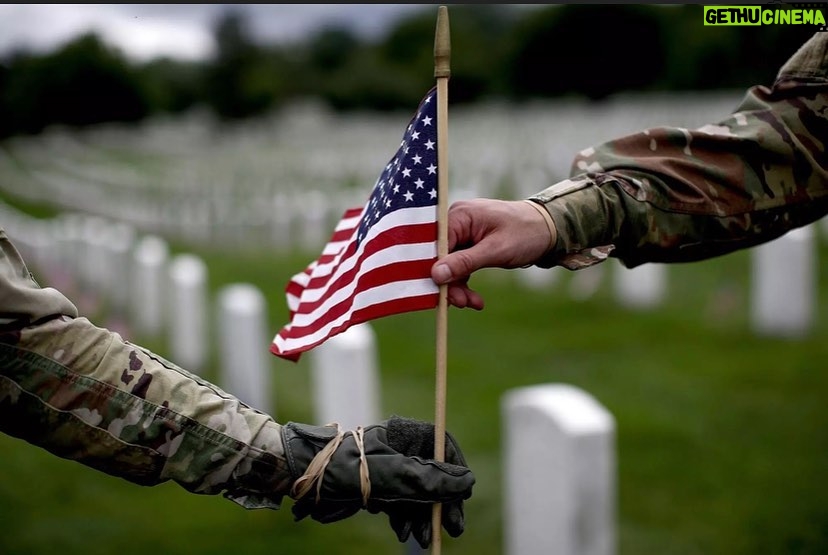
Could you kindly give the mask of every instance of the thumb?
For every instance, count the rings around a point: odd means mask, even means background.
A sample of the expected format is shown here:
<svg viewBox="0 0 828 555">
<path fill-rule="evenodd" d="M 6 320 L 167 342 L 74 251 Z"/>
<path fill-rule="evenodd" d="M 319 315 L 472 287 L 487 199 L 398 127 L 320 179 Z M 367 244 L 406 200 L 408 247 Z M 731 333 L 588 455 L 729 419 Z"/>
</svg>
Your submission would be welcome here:
<svg viewBox="0 0 828 555">
<path fill-rule="evenodd" d="M 485 242 L 480 242 L 468 248 L 452 252 L 440 259 L 432 266 L 431 275 L 434 282 L 439 285 L 468 279 L 473 272 L 490 265 L 494 262 L 491 249 L 487 248 Z"/>
</svg>

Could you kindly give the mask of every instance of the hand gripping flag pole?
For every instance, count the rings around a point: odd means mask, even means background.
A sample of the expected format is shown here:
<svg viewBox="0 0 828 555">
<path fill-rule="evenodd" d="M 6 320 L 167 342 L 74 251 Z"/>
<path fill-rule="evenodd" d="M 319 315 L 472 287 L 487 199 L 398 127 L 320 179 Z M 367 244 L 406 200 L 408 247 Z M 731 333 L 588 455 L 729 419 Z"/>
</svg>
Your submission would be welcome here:
<svg viewBox="0 0 828 555">
<path fill-rule="evenodd" d="M 438 225 L 437 254 L 438 260 L 448 254 L 447 212 L 448 208 L 448 83 L 450 75 L 450 39 L 448 11 L 446 6 L 439 6 L 435 33 L 434 54 L 434 73 L 437 89 L 437 165 L 438 169 L 437 220 Z M 447 284 L 439 285 L 436 328 L 436 370 L 435 393 L 435 442 L 434 455 L 436 461 L 444 461 L 445 455 L 447 368 Z M 433 505 L 432 520 L 432 554 L 439 555 L 441 551 L 442 521 L 442 507 L 439 502 Z"/>
</svg>

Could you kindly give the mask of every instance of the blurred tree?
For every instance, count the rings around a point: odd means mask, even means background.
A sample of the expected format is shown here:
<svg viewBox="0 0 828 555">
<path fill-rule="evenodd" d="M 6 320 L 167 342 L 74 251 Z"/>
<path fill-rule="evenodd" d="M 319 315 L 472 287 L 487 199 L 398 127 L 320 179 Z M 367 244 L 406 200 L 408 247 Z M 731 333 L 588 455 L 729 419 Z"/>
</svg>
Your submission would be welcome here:
<svg viewBox="0 0 828 555">
<path fill-rule="evenodd" d="M 410 109 L 417 104 L 424 93 L 428 90 L 422 82 L 404 68 L 387 64 L 380 59 L 376 51 L 369 48 L 362 48 L 359 54 L 350 59 L 346 65 L 333 72 L 320 76 L 323 83 L 317 91 L 332 108 L 342 111 L 361 109 L 366 110 L 387 111 L 399 109 Z"/>
<path fill-rule="evenodd" d="M 407 74 L 411 89 L 401 100 L 408 106 L 416 105 L 427 90 L 434 86 L 433 67 L 433 50 L 435 26 L 435 13 L 431 9 L 416 13 L 400 21 L 377 47 L 380 65 L 379 71 L 386 74 L 390 78 L 398 78 L 395 74 Z"/>
<path fill-rule="evenodd" d="M 368 44 L 352 47 L 351 43 L 344 43 L 347 55 L 334 58 L 328 53 L 325 58 L 319 56 L 344 41 L 341 35 L 318 35 L 311 49 L 317 55 L 310 57 L 319 78 L 319 89 L 333 107 L 341 110 L 358 108 L 386 110 L 397 109 L 410 109 L 434 83 L 433 70 L 433 45 L 436 20 L 431 9 L 418 12 L 402 20 L 374 45 Z M 472 102 L 487 95 L 496 94 L 504 51 L 504 39 L 513 21 L 513 10 L 503 6 L 454 6 L 451 18 L 451 37 L 453 53 L 451 64 L 450 101 L 456 103 Z M 336 63 L 323 64 L 319 61 L 336 59 Z"/>
<path fill-rule="evenodd" d="M 12 115 L 10 110 L 10 106 L 5 97 L 9 82 L 9 69 L 7 65 L 0 63 L 0 139 L 13 135 L 16 131 L 13 126 Z"/>
<path fill-rule="evenodd" d="M 433 84 L 433 44 L 436 19 L 432 8 L 415 11 L 390 28 L 385 37 L 366 42 L 344 26 L 329 26 L 297 43 L 288 45 L 258 45 L 251 37 L 242 14 L 232 5 L 216 22 L 213 30 L 218 49 L 214 58 L 206 62 L 187 62 L 165 59 L 130 65 L 118 51 L 106 47 L 95 34 L 87 34 L 44 56 L 21 52 L 8 56 L 0 67 L 0 138 L 23 132 L 34 133 L 51 124 L 85 125 L 108 121 L 135 121 L 155 111 L 179 112 L 202 102 L 224 118 L 253 117 L 294 97 L 315 94 L 337 109 L 409 110 Z M 451 12 L 452 68 L 450 103 L 474 102 L 491 95 L 517 99 L 575 94 L 597 99 L 625 90 L 693 90 L 744 87 L 755 83 L 771 84 L 779 67 L 815 30 L 810 25 L 772 25 L 757 27 L 703 26 L 701 5 L 591 5 L 563 4 L 520 9 L 507 5 L 455 5 Z"/>
<path fill-rule="evenodd" d="M 567 4 L 538 10 L 529 14 L 513 28 L 511 53 L 507 58 L 506 69 L 516 97 L 551 96 L 573 93 L 599 100 L 615 92 L 633 89 L 644 89 L 658 81 L 666 65 L 662 30 L 657 12 L 660 8 L 648 5 L 589 5 Z"/>
<path fill-rule="evenodd" d="M 196 62 L 180 61 L 164 57 L 149 61 L 136 69 L 153 112 L 157 111 L 175 113 L 184 111 L 203 101 L 203 82 L 204 78 L 203 65 Z"/>
<path fill-rule="evenodd" d="M 502 95 L 504 91 L 503 69 L 505 61 L 508 34 L 516 21 L 517 13 L 511 6 L 496 5 L 452 6 L 451 23 L 451 33 L 452 51 L 450 89 L 450 101 L 458 103 L 473 102 L 487 96 Z"/>
<path fill-rule="evenodd" d="M 659 88 L 666 90 L 701 90 L 708 89 L 741 88 L 754 84 L 771 85 L 779 68 L 814 32 L 813 27 L 806 25 L 769 25 L 753 27 L 729 26 L 702 26 L 701 21 L 701 6 L 695 5 L 663 6 L 663 27 L 668 38 L 665 42 L 665 57 L 669 61 Z"/>
<path fill-rule="evenodd" d="M 331 26 L 324 28 L 310 38 L 309 52 L 309 63 L 318 71 L 323 73 L 336 71 L 348 64 L 359 48 L 361 42 L 354 33 L 345 27 Z"/>
<path fill-rule="evenodd" d="M 2 97 L 10 118 L 10 128 L 18 132 L 36 133 L 53 123 L 81 126 L 111 121 L 136 121 L 148 114 L 149 106 L 136 75 L 118 51 L 108 48 L 94 33 L 83 35 L 52 54 L 42 56 L 20 55 L 13 60 L 8 71 Z"/>
<path fill-rule="evenodd" d="M 279 98 L 283 97 L 283 77 L 277 66 L 278 57 L 273 53 L 269 54 L 251 39 L 243 17 L 232 9 L 219 18 L 214 30 L 218 50 L 215 59 L 208 63 L 206 69 L 204 98 L 218 115 L 227 118 L 243 118 L 264 112 L 273 106 Z"/>
</svg>

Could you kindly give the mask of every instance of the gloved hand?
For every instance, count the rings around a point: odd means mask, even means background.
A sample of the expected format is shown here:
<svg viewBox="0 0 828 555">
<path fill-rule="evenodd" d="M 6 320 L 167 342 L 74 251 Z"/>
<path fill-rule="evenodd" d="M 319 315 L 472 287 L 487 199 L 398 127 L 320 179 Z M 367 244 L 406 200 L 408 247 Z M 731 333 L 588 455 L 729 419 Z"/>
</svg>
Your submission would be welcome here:
<svg viewBox="0 0 828 555">
<path fill-rule="evenodd" d="M 424 549 L 430 545 L 432 537 L 432 507 L 434 503 L 442 503 L 442 525 L 450 536 L 457 537 L 464 531 L 463 501 L 471 496 L 474 477 L 453 437 L 446 432 L 445 462 L 434 461 L 434 427 L 430 423 L 393 416 L 382 423 L 366 427 L 359 442 L 358 433 L 346 432 L 340 444 L 336 446 L 337 430 L 336 426 L 315 426 L 290 422 L 282 427 L 284 446 L 290 472 L 295 481 L 290 496 L 295 499 L 292 511 L 297 521 L 308 516 L 324 524 L 350 517 L 362 508 L 374 513 L 387 513 L 390 525 L 402 543 L 412 534 Z M 336 448 L 326 465 L 319 469 L 320 459 L 315 462 L 309 474 L 322 475 L 319 482 L 302 478 L 315 456 L 328 445 Z M 361 467 L 368 470 L 367 483 L 361 477 Z M 364 448 L 364 465 L 361 458 L 360 442 Z"/>
</svg>

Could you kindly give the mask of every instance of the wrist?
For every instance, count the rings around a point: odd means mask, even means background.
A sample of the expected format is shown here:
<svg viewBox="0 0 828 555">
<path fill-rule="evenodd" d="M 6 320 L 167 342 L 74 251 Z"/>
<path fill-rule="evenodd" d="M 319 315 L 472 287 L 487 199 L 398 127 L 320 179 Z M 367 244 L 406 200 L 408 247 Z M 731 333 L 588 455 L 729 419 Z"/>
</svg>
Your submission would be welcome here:
<svg viewBox="0 0 828 555">
<path fill-rule="evenodd" d="M 545 257 L 554 250 L 557 242 L 557 232 L 555 224 L 551 216 L 542 203 L 535 199 L 524 199 L 524 202 L 533 207 L 542 217 L 548 231 L 548 239 L 545 249 L 537 259 L 540 259 Z M 532 264 L 527 265 L 531 266 Z"/>
</svg>

